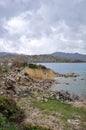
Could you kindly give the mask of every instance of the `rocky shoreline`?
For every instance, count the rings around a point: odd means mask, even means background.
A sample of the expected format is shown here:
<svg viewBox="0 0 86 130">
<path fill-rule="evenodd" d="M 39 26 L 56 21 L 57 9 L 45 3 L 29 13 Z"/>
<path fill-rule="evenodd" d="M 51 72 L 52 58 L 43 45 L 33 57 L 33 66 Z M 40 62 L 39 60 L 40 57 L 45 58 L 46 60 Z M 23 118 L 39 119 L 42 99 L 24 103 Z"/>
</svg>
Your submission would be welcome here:
<svg viewBox="0 0 86 130">
<path fill-rule="evenodd" d="M 64 130 L 64 125 L 61 119 L 63 115 L 63 114 L 53 111 L 50 107 L 50 115 L 49 115 L 43 110 L 37 109 L 39 108 L 34 107 L 34 104 L 41 103 L 48 103 L 49 101 L 53 102 L 57 102 L 59 104 L 60 101 L 64 107 L 65 103 L 69 104 L 73 104 L 76 106 L 75 102 L 80 102 L 80 98 L 77 96 L 64 91 L 53 91 L 50 89 L 52 86 L 56 81 L 51 79 L 37 79 L 32 77 L 27 73 L 26 72 L 23 67 L 13 67 L 13 68 L 8 71 L 9 72 L 2 74 L 1 72 L 0 77 L 0 96 L 11 96 L 24 111 L 25 111 L 26 117 L 24 121 L 24 123 L 28 124 L 32 124 L 33 126 L 37 125 L 40 126 L 45 127 L 51 130 L 55 130 L 59 129 L 60 130 Z M 73 124 L 76 129 L 77 130 L 81 130 L 79 129 L 78 129 L 80 122 L 77 116 L 74 120 L 72 120 L 69 118 L 67 119 L 66 124 L 67 125 L 72 126 Z M 70 77 L 74 77 L 79 76 L 74 73 L 72 73 L 70 74 L 65 75 L 61 74 L 56 74 L 57 77 L 66 77 L 64 78 Z M 79 107 L 83 107 L 82 105 Z M 70 129 L 73 130 L 75 129 Z M 76 121 L 77 120 L 79 121 Z"/>
<path fill-rule="evenodd" d="M 31 77 L 27 74 L 26 74 L 24 70 L 17 68 L 16 69 L 12 71 L 12 70 L 8 73 L 4 75 L 0 76 L 0 82 L 1 80 L 0 85 L 0 95 L 10 95 L 14 96 L 12 95 L 19 96 L 21 95 L 28 96 L 28 94 L 35 91 L 39 91 L 48 90 L 48 88 L 52 85 L 54 81 L 52 80 L 45 80 L 35 79 Z"/>
<path fill-rule="evenodd" d="M 50 92 L 51 96 L 52 94 L 52 93 L 50 89 L 50 88 L 55 82 L 55 80 L 47 79 L 45 80 L 33 78 L 26 73 L 22 68 L 16 68 L 12 70 L 10 70 L 7 74 L 1 75 L 0 76 L 0 95 L 6 95 L 4 96 L 8 95 L 17 97 L 22 96 L 27 96 L 31 93 L 34 92 L 38 92 L 42 91 L 40 92 L 46 91 Z M 54 98 L 55 96 L 57 100 L 58 99 L 61 99 L 59 100 L 71 102 L 77 100 L 79 100 L 79 97 L 75 95 L 68 93 L 70 92 L 60 91 L 53 91 Z M 70 74 L 64 75 L 60 74 L 56 74 L 56 76 L 61 77 L 65 76 L 66 77 L 73 77 L 78 76 L 74 73 L 72 73 Z"/>
</svg>

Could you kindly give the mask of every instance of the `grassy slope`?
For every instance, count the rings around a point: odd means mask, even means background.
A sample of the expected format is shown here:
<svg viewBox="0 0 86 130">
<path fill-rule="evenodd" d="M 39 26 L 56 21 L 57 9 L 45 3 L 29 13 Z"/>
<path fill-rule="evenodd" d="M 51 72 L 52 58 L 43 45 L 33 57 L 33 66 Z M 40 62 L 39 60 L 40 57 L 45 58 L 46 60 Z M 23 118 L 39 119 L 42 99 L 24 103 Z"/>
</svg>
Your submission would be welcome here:
<svg viewBox="0 0 86 130">
<path fill-rule="evenodd" d="M 48 102 L 36 102 L 38 101 L 33 102 L 34 106 L 44 111 L 45 111 L 46 114 L 58 113 L 58 117 L 63 121 L 61 122 L 64 122 L 66 130 L 67 128 L 68 130 L 67 121 L 69 119 L 76 119 L 76 117 L 80 117 L 80 122 L 81 128 L 85 128 L 86 126 L 85 127 L 86 117 L 86 109 L 82 108 L 77 108 L 73 106 L 70 104 L 64 103 L 58 100 L 48 100 Z"/>
</svg>

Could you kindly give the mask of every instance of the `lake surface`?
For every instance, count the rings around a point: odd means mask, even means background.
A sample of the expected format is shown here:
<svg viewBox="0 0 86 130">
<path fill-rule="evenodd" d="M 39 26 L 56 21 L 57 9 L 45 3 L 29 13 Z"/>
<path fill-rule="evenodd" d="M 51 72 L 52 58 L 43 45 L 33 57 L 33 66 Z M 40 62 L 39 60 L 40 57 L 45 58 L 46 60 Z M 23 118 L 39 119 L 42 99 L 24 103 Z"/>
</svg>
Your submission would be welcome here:
<svg viewBox="0 0 86 130">
<path fill-rule="evenodd" d="M 71 77 L 67 78 L 61 77 L 56 77 L 56 81 L 57 83 L 52 86 L 52 89 L 55 90 L 63 90 L 68 91 L 74 94 L 76 94 L 82 97 L 86 98 L 86 63 L 41 63 L 41 64 L 46 66 L 47 67 L 52 69 L 56 72 L 63 73 L 61 74 L 65 73 L 64 74 L 73 72 L 79 75 L 78 77 L 72 77 L 70 78 Z"/>
</svg>

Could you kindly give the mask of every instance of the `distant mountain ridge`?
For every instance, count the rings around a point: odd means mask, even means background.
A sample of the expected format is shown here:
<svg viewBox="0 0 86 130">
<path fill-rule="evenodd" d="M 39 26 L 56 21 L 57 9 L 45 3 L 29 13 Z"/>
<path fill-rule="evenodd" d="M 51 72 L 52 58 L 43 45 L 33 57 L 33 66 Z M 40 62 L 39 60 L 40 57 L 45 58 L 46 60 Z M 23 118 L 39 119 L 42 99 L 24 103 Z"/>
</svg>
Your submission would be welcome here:
<svg viewBox="0 0 86 130">
<path fill-rule="evenodd" d="M 15 53 L 5 52 L 0 52 L 0 57 L 10 55 L 17 55 L 15 56 L 20 55 L 24 55 L 22 54 Z"/>
<path fill-rule="evenodd" d="M 86 62 L 86 55 L 81 54 L 77 53 L 69 53 L 59 52 L 55 52 L 51 54 L 47 54 L 35 55 L 27 55 L 14 53 L 0 52 L 0 62 L 4 60 L 10 59 L 8 60 L 12 61 L 10 60 L 17 58 L 22 58 L 27 59 L 25 60 L 31 63 L 34 62 L 38 62 L 36 63 L 41 62 Z"/>
<path fill-rule="evenodd" d="M 0 56 L 4 56 L 9 54 L 10 53 L 4 52 L 0 52 Z"/>
<path fill-rule="evenodd" d="M 51 55 L 57 57 L 58 56 L 59 57 L 71 59 L 75 59 L 86 60 L 86 55 L 85 54 L 75 53 L 69 53 L 59 52 L 55 52 L 49 55 Z"/>
</svg>

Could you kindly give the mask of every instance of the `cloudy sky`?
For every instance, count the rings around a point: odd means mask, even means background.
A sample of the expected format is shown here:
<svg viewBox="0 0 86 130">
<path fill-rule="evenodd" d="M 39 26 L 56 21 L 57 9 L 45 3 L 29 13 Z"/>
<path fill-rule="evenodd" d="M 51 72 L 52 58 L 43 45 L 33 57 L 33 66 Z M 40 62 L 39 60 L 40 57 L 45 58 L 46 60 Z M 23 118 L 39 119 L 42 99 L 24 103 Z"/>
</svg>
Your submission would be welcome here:
<svg viewBox="0 0 86 130">
<path fill-rule="evenodd" d="M 86 0 L 0 0 L 0 52 L 12 52 L 30 54 L 38 54 L 51 53 L 55 51 L 70 52 L 74 53 L 75 52 L 86 54 Z"/>
</svg>

